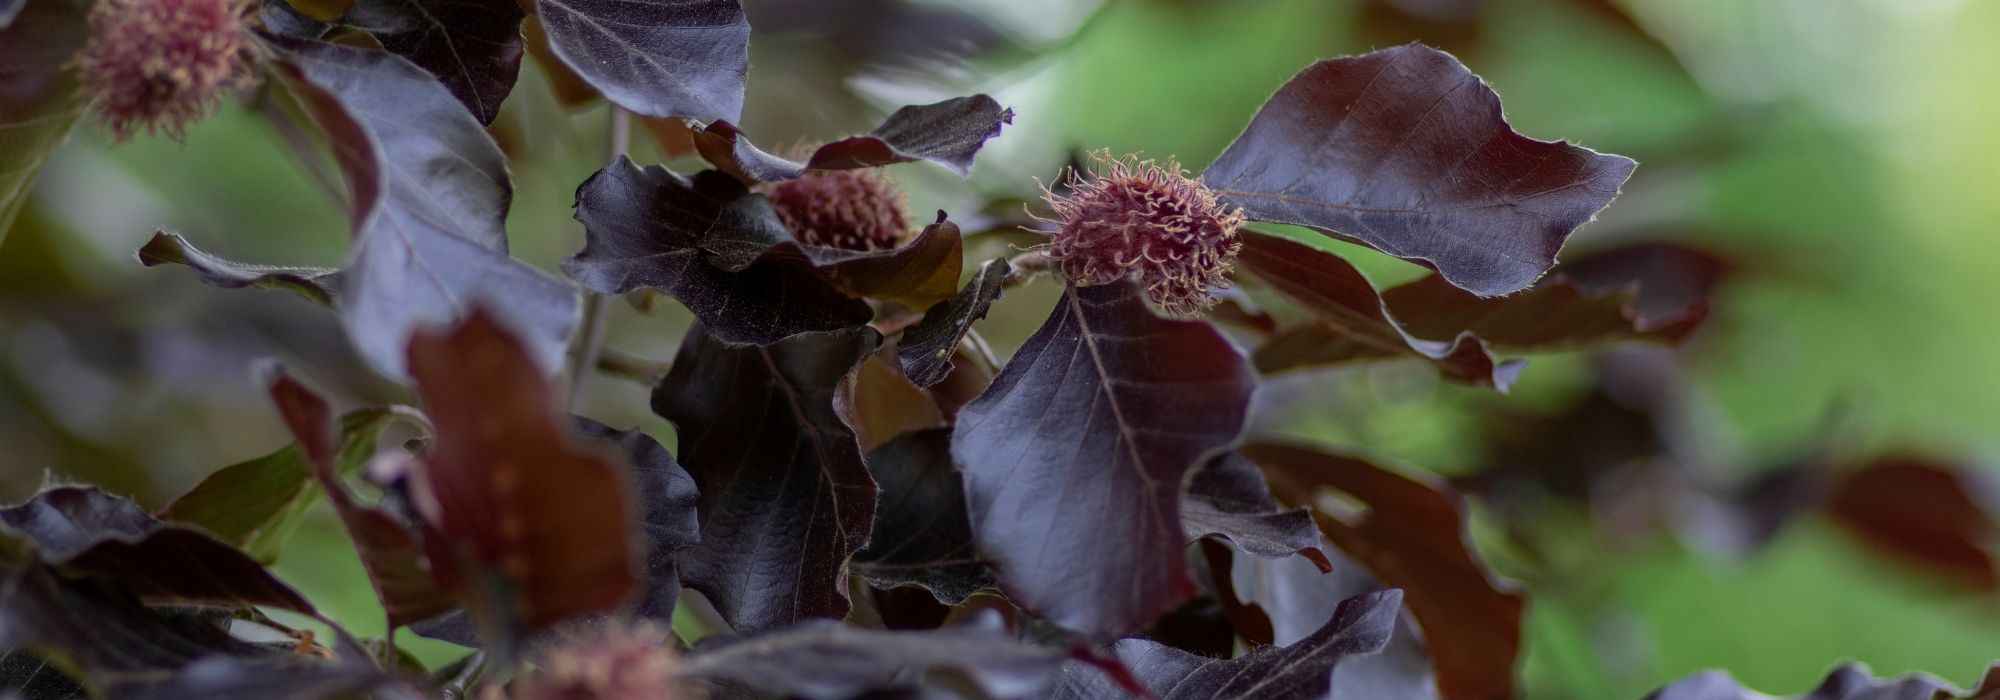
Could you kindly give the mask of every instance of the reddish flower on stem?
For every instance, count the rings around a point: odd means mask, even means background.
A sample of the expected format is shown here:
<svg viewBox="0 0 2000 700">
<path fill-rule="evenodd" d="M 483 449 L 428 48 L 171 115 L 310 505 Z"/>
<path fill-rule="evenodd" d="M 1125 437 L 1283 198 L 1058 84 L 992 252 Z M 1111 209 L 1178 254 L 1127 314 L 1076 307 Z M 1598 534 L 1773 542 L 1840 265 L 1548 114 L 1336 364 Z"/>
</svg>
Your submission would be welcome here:
<svg viewBox="0 0 2000 700">
<path fill-rule="evenodd" d="M 1196 316 L 1217 302 L 1213 291 L 1229 286 L 1228 274 L 1241 246 L 1238 230 L 1245 219 L 1240 210 L 1222 205 L 1208 187 L 1187 175 L 1172 159 L 1163 164 L 1131 157 L 1116 159 L 1101 151 L 1091 155 L 1097 166 L 1090 172 L 1069 171 L 1066 192 L 1044 191 L 1045 198 L 1057 214 L 1050 222 L 1059 226 L 1046 250 L 1071 283 L 1081 286 L 1103 285 L 1131 278 L 1143 285 L 1149 301 L 1172 316 Z"/>
<path fill-rule="evenodd" d="M 102 119 L 121 142 L 141 130 L 180 138 L 188 125 L 210 114 L 225 94 L 251 83 L 251 58 L 255 50 L 245 20 L 246 4 L 240 0 L 98 0 L 89 15 L 90 37 L 79 58 L 83 85 Z"/>
</svg>

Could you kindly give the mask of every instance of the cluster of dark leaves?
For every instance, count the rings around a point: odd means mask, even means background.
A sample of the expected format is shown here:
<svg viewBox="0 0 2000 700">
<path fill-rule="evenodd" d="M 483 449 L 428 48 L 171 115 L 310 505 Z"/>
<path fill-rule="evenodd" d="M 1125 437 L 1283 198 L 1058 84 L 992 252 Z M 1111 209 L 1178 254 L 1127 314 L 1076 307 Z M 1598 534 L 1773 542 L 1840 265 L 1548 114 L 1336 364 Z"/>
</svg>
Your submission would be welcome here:
<svg viewBox="0 0 2000 700">
<path fill-rule="evenodd" d="M 796 240 L 759 187 L 816 172 L 926 161 L 961 174 L 1014 115 L 985 94 L 899 108 L 869 133 L 827 143 L 796 161 L 760 149 L 741 128 L 750 25 L 736 0 L 540 0 L 530 3 L 357 0 L 341 8 L 269 2 L 261 17 L 270 70 L 312 118 L 345 179 L 353 245 L 340 269 L 260 266 L 225 260 L 163 231 L 138 252 L 144 265 L 181 264 L 215 287 L 284 289 L 330 309 L 373 370 L 412 389 L 422 408 L 370 406 L 345 413 L 281 369 L 267 375 L 270 397 L 296 444 L 219 472 L 156 513 L 94 488 L 54 488 L 1 513 L 0 688 L 33 697 L 408 696 L 465 686 L 466 667 L 425 676 L 393 661 L 393 643 L 355 640 L 265 568 L 304 511 L 325 498 L 352 541 L 391 626 L 483 648 L 483 662 L 501 668 L 562 643 L 568 630 L 668 619 L 683 599 L 711 605 L 722 633 L 679 651 L 675 679 L 729 697 L 847 698 L 958 693 L 975 697 L 1510 698 L 1526 596 L 1491 573 L 1469 543 L 1463 500 L 1450 485 L 1350 454 L 1248 433 L 1251 402 L 1265 373 L 1413 357 L 1457 381 L 1506 390 L 1522 360 L 1497 356 L 1634 340 L 1678 342 L 1699 325 L 1730 266 L 1720 255 L 1664 242 L 1607 247 L 1555 262 L 1568 237 L 1614 199 L 1635 162 L 1514 132 L 1494 91 L 1450 54 L 1417 44 L 1315 63 L 1285 82 L 1199 180 L 1254 223 L 1295 225 L 1415 262 L 1435 274 L 1384 290 L 1308 238 L 1250 228 L 1237 277 L 1298 308 L 1299 324 L 1256 323 L 1248 351 L 1216 324 L 1257 318 L 1239 304 L 1212 320 L 1162 318 L 1130 282 L 1065 288 L 1044 325 L 999 365 L 973 327 L 1020 277 L 1005 259 L 967 261 L 964 235 L 944 213 L 896 249 L 854 253 Z M 505 155 L 488 134 L 527 54 L 544 63 L 568 102 L 600 97 L 681 138 L 712 167 L 689 175 L 617 158 L 577 187 L 574 212 L 589 238 L 557 279 L 509 257 L 504 222 L 513 196 Z M 671 296 L 699 319 L 652 390 L 652 410 L 675 427 L 676 447 L 568 414 L 557 366 L 575 342 L 580 295 L 644 291 Z M 1930 508 L 1965 482 L 1921 461 L 1890 461 L 1846 475 L 1824 502 L 1866 538 L 1889 545 L 1991 536 L 1992 519 Z M 65 34 L 21 34 L 81 17 L 67 0 L 16 0 L 0 27 L 36 78 L 61 81 Z M 1990 552 L 1933 548 L 1912 555 L 1992 575 Z M 1499 494 L 1516 462 L 1499 457 L 1467 490 Z M 327 641 L 272 620 L 263 610 L 286 610 L 331 626 Z M 0 117 L 33 116 L 66 104 L 33 91 Z M 1930 488 L 1918 509 L 1885 486 Z M 1619 449 L 1649 443 L 1606 432 Z"/>
</svg>

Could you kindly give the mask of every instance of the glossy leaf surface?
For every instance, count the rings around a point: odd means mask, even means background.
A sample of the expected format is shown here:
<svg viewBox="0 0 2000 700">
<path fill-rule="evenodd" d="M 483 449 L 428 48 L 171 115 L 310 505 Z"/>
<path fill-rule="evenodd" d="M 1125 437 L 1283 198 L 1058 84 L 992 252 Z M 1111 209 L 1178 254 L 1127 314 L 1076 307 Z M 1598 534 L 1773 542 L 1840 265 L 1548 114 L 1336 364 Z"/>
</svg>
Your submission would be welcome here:
<svg viewBox="0 0 2000 700">
<path fill-rule="evenodd" d="M 1503 117 L 1498 95 L 1452 55 L 1412 43 L 1359 56 L 1319 61 L 1292 78 L 1263 106 L 1245 130 L 1201 176 L 1224 203 L 1241 207 L 1249 219 L 1306 226 L 1430 266 L 1456 285 L 1483 297 L 1506 294 L 1528 287 L 1550 268 L 1567 237 L 1609 203 L 1636 165 L 1633 161 L 1558 142 L 1537 141 L 1514 132 Z"/>
<path fill-rule="evenodd" d="M 1132 284 L 1117 284 L 1068 290 L 1045 325 L 1028 340 L 985 393 L 961 411 L 953 439 L 953 457 L 965 471 L 973 528 L 980 550 L 998 566 L 1002 589 L 1021 605 L 1059 625 L 1105 640 L 1139 630 L 1196 592 L 1186 573 L 1180 499 L 1184 475 L 1208 454 L 1232 443 L 1242 429 L 1255 381 L 1243 357 L 1207 323 L 1163 319 L 1153 314 Z"/>
</svg>

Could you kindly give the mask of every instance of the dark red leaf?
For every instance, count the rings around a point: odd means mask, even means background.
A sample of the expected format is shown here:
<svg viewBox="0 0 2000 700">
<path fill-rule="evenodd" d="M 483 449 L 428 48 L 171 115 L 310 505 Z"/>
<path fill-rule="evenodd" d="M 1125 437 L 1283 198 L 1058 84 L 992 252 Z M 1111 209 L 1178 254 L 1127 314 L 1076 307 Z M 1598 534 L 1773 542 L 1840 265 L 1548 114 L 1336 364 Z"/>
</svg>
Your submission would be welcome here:
<svg viewBox="0 0 2000 700">
<path fill-rule="evenodd" d="M 789 238 L 765 202 L 760 211 L 745 202 L 762 201 L 761 195 L 750 195 L 739 185 L 708 178 L 685 179 L 658 166 L 640 168 L 623 158 L 588 179 L 577 191 L 576 217 L 585 224 L 588 240 L 583 250 L 563 264 L 566 273 L 591 290 L 614 295 L 648 287 L 662 290 L 684 303 L 718 338 L 735 343 L 768 344 L 799 333 L 849 328 L 867 323 L 873 312 L 862 302 L 847 297 L 820 276 L 795 249 L 769 250 L 777 237 Z M 703 248 L 721 228 L 767 241 L 735 271 L 710 262 Z"/>
<path fill-rule="evenodd" d="M 444 586 L 470 598 L 475 619 L 502 623 L 509 632 L 531 634 L 566 618 L 615 610 L 637 590 L 640 555 L 633 533 L 637 521 L 630 481 L 609 452 L 575 442 L 551 387 L 519 340 L 483 309 L 476 309 L 464 322 L 447 329 L 424 329 L 412 337 L 407 358 L 419 393 L 437 432 L 421 463 L 416 504 L 438 536 L 426 538 L 426 548 Z M 489 577 L 506 582 L 511 600 L 488 600 Z"/>
<path fill-rule="evenodd" d="M 963 245 L 959 227 L 946 219 L 945 212 L 939 211 L 935 222 L 925 227 L 917 236 L 891 250 L 861 252 L 818 247 L 803 248 L 806 255 L 834 285 L 852 296 L 893 302 L 915 309 L 924 309 L 954 296 L 962 266 Z"/>
<path fill-rule="evenodd" d="M 1520 650 L 1525 597 L 1494 580 L 1468 543 L 1460 498 L 1440 486 L 1383 469 L 1363 460 L 1296 445 L 1255 441 L 1239 451 L 1264 469 L 1279 494 L 1292 502 L 1311 502 L 1318 489 L 1334 489 L 1367 505 L 1365 512 L 1346 518 L 1316 512 L 1321 529 L 1334 545 L 1363 564 L 1386 585 L 1403 589 L 1429 646 L 1438 675 L 1439 691 L 1446 700 L 1470 700 L 1512 696 L 1514 688 L 1514 665 Z"/>
<path fill-rule="evenodd" d="M 149 603 L 222 606 L 268 606 L 317 617 L 317 610 L 299 594 L 244 553 L 200 531 L 160 522 L 130 501 L 93 488 L 59 487 L 39 493 L 29 502 L 0 510 L 0 532 L 15 534 L 34 542 L 41 561 L 68 574 L 110 579 Z"/>
<path fill-rule="evenodd" d="M 838 170 L 875 167 L 919 160 L 934 162 L 962 176 L 969 176 L 975 155 L 986 142 L 999 134 L 1003 126 L 1012 122 L 1013 113 L 988 96 L 983 94 L 949 99 L 938 103 L 900 107 L 870 134 L 845 138 L 818 147 L 802 164 L 775 156 L 756 147 L 737 127 L 727 121 L 714 122 L 694 134 L 697 148 L 712 165 L 747 182 L 771 182 L 797 178 L 809 170 Z"/>
<path fill-rule="evenodd" d="M 1254 231 L 1244 237 L 1240 258 L 1245 268 L 1314 315 L 1315 322 L 1286 330 L 1256 349 L 1255 361 L 1260 371 L 1268 372 L 1361 359 L 1416 356 L 1430 360 L 1441 372 L 1456 379 L 1506 390 L 1522 366 L 1517 362 L 1497 362 L 1482 340 L 1470 333 L 1458 332 L 1419 337 L 1392 315 L 1389 308 L 1361 272 L 1337 255 L 1291 240 Z"/>
<path fill-rule="evenodd" d="M 878 587 L 889 588 L 901 585 L 920 585 L 945 604 L 957 605 L 973 593 L 993 586 L 993 572 L 974 547 L 962 476 L 950 457 L 950 428 L 937 428 L 905 434 L 868 454 L 867 464 L 881 491 L 881 500 L 869 545 L 855 553 L 848 569 Z"/>
<path fill-rule="evenodd" d="M 491 124 L 516 82 L 524 49 L 521 28 L 525 15 L 517 3 L 501 1 L 435 0 L 355 0 L 342 22 L 371 33 L 387 51 L 404 57 L 433 74 L 483 124 Z"/>
<path fill-rule="evenodd" d="M 1071 653 L 1063 648 L 1035 646 L 1014 640 L 994 620 L 936 630 L 895 632 L 860 628 L 829 620 L 812 620 L 784 630 L 700 645 L 680 668 L 683 676 L 718 682 L 732 689 L 750 689 L 774 696 L 827 700 L 877 696 L 870 693 L 920 692 L 942 676 L 965 680 L 989 697 L 1034 697 L 1064 674 Z M 728 697 L 762 696 L 732 692 Z"/>
<path fill-rule="evenodd" d="M 877 505 L 877 488 L 862 459 L 853 431 L 834 410 L 836 386 L 879 344 L 880 336 L 869 328 L 797 335 L 768 346 L 729 346 L 699 326 L 688 332 L 669 375 L 653 392 L 653 410 L 676 425 L 680 458 L 700 488 L 701 543 L 684 551 L 683 582 L 706 596 L 737 631 L 746 633 L 782 627 L 812 617 L 840 617 L 848 611 L 843 570 L 850 556 L 867 542 Z"/>
<path fill-rule="evenodd" d="M 1234 441 L 1242 429 L 1255 379 L 1243 357 L 1207 323 L 1163 319 L 1152 313 L 1133 284 L 1115 284 L 1069 290 L 1044 326 L 1027 341 L 985 393 L 961 411 L 953 441 L 953 456 L 964 469 L 974 530 L 981 552 L 997 564 L 1002 589 L 1023 607 L 1055 623 L 1103 641 L 1140 630 L 1196 592 L 1186 572 L 1181 504 L 1183 476 L 1208 454 Z"/>
<path fill-rule="evenodd" d="M 938 302 L 927 310 L 921 321 L 904 331 L 898 342 L 897 355 L 905 375 L 919 387 L 932 387 L 945 380 L 955 367 L 952 357 L 974 322 L 985 317 L 990 307 L 1003 294 L 1003 284 L 1011 269 L 1005 258 L 996 258 L 981 266 L 963 288 L 950 299 Z"/>
<path fill-rule="evenodd" d="M 1566 238 L 1611 201 L 1636 164 L 1631 160 L 1562 143 L 1537 141 L 1515 133 L 1503 118 L 1497 94 L 1449 54 L 1414 44 L 1313 64 L 1284 85 L 1202 177 L 1225 203 L 1241 207 L 1250 219 L 1312 227 L 1435 268 L 1452 283 L 1482 296 L 1506 294 L 1528 287 L 1548 270 Z"/>
<path fill-rule="evenodd" d="M 1858 538 L 1891 557 L 1913 564 L 1918 569 L 1982 591 L 2000 591 L 2000 555 L 1996 555 L 1995 543 L 2000 541 L 2000 492 L 1984 473 L 1945 461 L 1917 455 L 1900 455 L 1875 459 L 1857 471 L 1840 476 L 1826 505 L 1832 519 Z"/>
<path fill-rule="evenodd" d="M 511 195 L 505 158 L 475 119 L 435 79 L 408 61 L 386 53 L 324 43 L 272 37 L 268 40 L 283 50 L 281 67 L 329 137 L 350 187 L 355 245 L 344 278 L 340 311 L 350 338 L 377 369 L 395 378 L 405 377 L 404 344 L 419 326 L 456 321 L 481 302 L 503 314 L 524 336 L 543 373 L 557 368 L 577 316 L 574 290 L 507 256 L 504 224 Z"/>
<path fill-rule="evenodd" d="M 1358 595 L 1345 601 L 1315 634 L 1288 646 L 1262 648 L 1233 659 L 1215 659 L 1198 656 L 1144 639 L 1122 639 L 1112 649 L 1116 659 L 1132 670 L 1141 683 L 1161 700 L 1286 699 L 1324 698 L 1342 683 L 1339 666 L 1353 657 L 1375 653 L 1387 644 L 1395 627 L 1402 597 L 1399 591 L 1388 590 Z M 1062 686 L 1050 697 L 1065 700 L 1119 697 L 1119 690 L 1097 672 L 1072 664 L 1065 675 Z"/>
<path fill-rule="evenodd" d="M 658 117 L 685 117 L 704 121 L 739 120 L 743 102 L 750 27 L 738 0 L 537 0 L 538 14 L 554 54 L 611 101 L 639 115 Z"/>
<path fill-rule="evenodd" d="M 1428 338 L 1469 331 L 1494 346 L 1529 351 L 1557 350 L 1616 340 L 1644 339 L 1670 343 L 1681 341 L 1707 317 L 1711 292 L 1730 270 L 1727 262 L 1708 252 L 1668 243 L 1645 243 L 1617 247 L 1583 255 L 1557 266 L 1554 272 L 1529 291 L 1503 298 L 1484 299 L 1457 288 L 1436 275 L 1387 290 L 1381 296 L 1409 331 Z"/>
</svg>

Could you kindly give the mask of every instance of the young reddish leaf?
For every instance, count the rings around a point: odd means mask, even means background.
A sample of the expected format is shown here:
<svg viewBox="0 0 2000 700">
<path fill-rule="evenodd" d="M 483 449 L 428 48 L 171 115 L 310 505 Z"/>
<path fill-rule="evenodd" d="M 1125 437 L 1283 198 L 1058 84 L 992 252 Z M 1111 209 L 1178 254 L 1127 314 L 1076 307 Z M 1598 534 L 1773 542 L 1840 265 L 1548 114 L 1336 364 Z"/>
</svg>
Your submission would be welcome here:
<svg viewBox="0 0 2000 700">
<path fill-rule="evenodd" d="M 811 620 L 788 629 L 700 645 L 682 666 L 681 676 L 714 682 L 732 690 L 751 689 L 759 693 L 730 693 L 728 697 L 765 695 L 825 700 L 865 697 L 906 697 L 899 691 L 930 697 L 925 691 L 942 692 L 949 686 L 930 687 L 940 676 L 965 679 L 984 697 L 1035 697 L 1064 674 L 1072 652 L 1060 647 L 1035 646 L 1014 639 L 991 618 L 966 625 L 927 631 L 890 631 L 865 629 L 830 620 Z"/>
<path fill-rule="evenodd" d="M 133 502 L 93 488 L 61 487 L 41 492 L 28 502 L 0 510 L 0 533 L 15 534 L 34 542 L 41 562 L 69 574 L 112 580 L 149 603 L 224 606 L 266 606 L 317 617 L 317 612 L 307 600 L 244 553 L 200 531 L 159 522 Z"/>
<path fill-rule="evenodd" d="M 513 622 L 508 631 L 531 633 L 574 616 L 610 611 L 624 603 L 637 587 L 640 555 L 632 534 L 636 520 L 628 478 L 605 451 L 575 444 L 551 387 L 520 340 L 481 307 L 454 328 L 420 330 L 411 340 L 407 359 L 419 393 L 436 428 L 435 442 L 422 460 L 417 503 L 441 542 L 426 545 L 446 587 L 474 596 L 474 618 Z M 488 576 L 504 581 L 513 599 L 505 603 L 484 599 Z"/>
<path fill-rule="evenodd" d="M 852 558 L 848 569 L 877 587 L 887 588 L 915 584 L 927 590 L 940 602 L 955 606 L 974 593 L 993 586 L 993 572 L 974 547 L 962 476 L 950 457 L 950 428 L 936 428 L 902 435 L 868 454 L 867 464 L 882 494 L 870 542 Z"/>
<path fill-rule="evenodd" d="M 1258 348 L 1253 356 L 1260 371 L 1270 373 L 1306 366 L 1366 358 L 1417 356 L 1430 360 L 1447 376 L 1505 391 L 1522 366 L 1517 362 L 1497 362 L 1482 340 L 1469 333 L 1448 333 L 1428 339 L 1413 334 L 1396 318 L 1366 278 L 1341 257 L 1292 240 L 1253 231 L 1244 236 L 1239 258 L 1244 267 L 1313 314 L 1317 321 L 1282 332 Z"/>
<path fill-rule="evenodd" d="M 504 223 L 511 195 L 504 156 L 472 116 L 432 77 L 404 59 L 381 52 L 310 41 L 272 37 L 267 40 L 283 51 L 283 70 L 329 136 L 352 193 L 352 221 L 356 243 L 344 280 L 341 313 L 351 339 L 377 369 L 397 379 L 405 376 L 404 353 L 407 340 L 419 326 L 456 321 L 482 302 L 506 315 L 512 327 L 519 328 L 543 373 L 557 367 L 576 319 L 577 299 L 572 289 L 507 256 Z"/>
<path fill-rule="evenodd" d="M 1867 666 L 1848 662 L 1837 667 L 1814 689 L 1790 700 L 1952 700 L 1960 697 L 1961 691 L 1934 677 L 1918 674 L 1882 679 L 1875 678 Z M 1747 689 L 1726 673 L 1719 671 L 1705 671 L 1675 682 L 1646 696 L 1646 700 L 1777 700 L 1771 696 Z M 1964 696 L 1969 700 L 1983 700 L 1983 696 Z"/>
<path fill-rule="evenodd" d="M 406 58 L 430 72 L 483 124 L 491 124 L 516 81 L 524 48 L 521 29 L 524 13 L 516 2 L 467 2 L 463 0 L 357 0 L 341 21 L 373 35 L 387 51 Z"/>
<path fill-rule="evenodd" d="M 1004 125 L 1012 123 L 1013 113 L 985 94 L 950 99 L 936 103 L 901 107 L 869 134 L 845 138 L 817 147 L 803 164 L 780 158 L 758 148 L 729 121 L 714 122 L 694 134 L 697 149 L 712 165 L 747 182 L 771 182 L 798 178 L 809 170 L 836 170 L 866 168 L 922 160 L 934 162 L 962 176 L 969 176 L 975 155 L 987 141 L 999 135 Z"/>
<path fill-rule="evenodd" d="M 348 534 L 391 627 L 401 627 L 445 613 L 458 604 L 455 596 L 436 582 L 422 542 L 411 525 L 388 512 L 358 502 L 340 479 L 341 461 L 361 461 L 372 453 L 336 454 L 330 406 L 316 393 L 280 371 L 270 375 L 268 392 L 280 416 L 312 466 L 312 472 Z"/>
<path fill-rule="evenodd" d="M 836 286 L 850 295 L 898 303 L 911 308 L 925 308 L 953 296 L 962 266 L 963 243 L 958 226 L 947 220 L 945 212 L 939 211 L 935 222 L 925 227 L 917 236 L 893 249 L 880 251 L 851 251 L 820 247 L 803 247 L 805 254 Z"/>
<path fill-rule="evenodd" d="M 1228 700 L 1258 698 L 1324 698 L 1341 686 L 1343 675 L 1338 667 L 1353 657 L 1375 653 L 1387 644 L 1394 629 L 1403 596 L 1395 589 L 1358 595 L 1345 601 L 1315 634 L 1286 647 L 1264 647 L 1233 659 L 1205 658 L 1144 639 L 1123 639 L 1111 648 L 1117 660 L 1130 669 L 1140 682 L 1161 700 Z M 1120 696 L 1101 673 L 1072 664 L 1052 698 L 1082 700 Z"/>
<path fill-rule="evenodd" d="M 606 294 L 620 294 L 647 287 L 663 290 L 685 304 L 717 337 L 732 343 L 768 344 L 799 333 L 834 330 L 864 325 L 873 314 L 864 303 L 847 297 L 817 275 L 808 262 L 794 252 L 782 250 L 755 253 L 735 272 L 710 263 L 702 246 L 722 228 L 761 238 L 788 237 L 779 223 L 775 234 L 766 227 L 776 219 L 765 204 L 762 215 L 744 209 L 742 186 L 707 178 L 685 179 L 657 165 L 642 169 L 623 157 L 591 177 L 577 191 L 576 218 L 585 225 L 587 241 L 583 250 L 563 264 L 564 271 L 585 287 Z M 743 233 L 747 228 L 765 233 Z"/>
<path fill-rule="evenodd" d="M 635 615 L 643 618 L 670 620 L 681 589 L 678 561 L 680 553 L 700 541 L 697 508 L 699 493 L 694 479 L 658 441 L 639 431 L 618 431 L 580 416 L 574 421 L 580 433 L 588 438 L 607 441 L 628 457 L 642 510 L 641 523 L 647 549 L 644 581 Z"/>
<path fill-rule="evenodd" d="M 553 53 L 612 102 L 641 116 L 682 117 L 706 121 L 739 119 L 744 98 L 744 81 L 748 63 L 749 24 L 738 0 L 539 0 L 534 4 Z"/>
<path fill-rule="evenodd" d="M 1221 334 L 1206 323 L 1156 317 L 1133 284 L 1123 283 L 1070 289 L 1047 322 L 1020 349 L 988 390 L 960 412 L 953 440 L 953 458 L 964 468 L 973 526 L 980 550 L 997 565 L 1002 589 L 1025 608 L 1057 624 L 1102 640 L 1141 630 L 1196 592 L 1186 572 L 1181 504 L 1183 476 L 1204 457 L 1234 441 L 1242 429 L 1255 380 L 1246 362 Z"/>
<path fill-rule="evenodd" d="M 236 262 L 212 255 L 196 247 L 178 234 L 157 230 L 153 237 L 137 251 L 137 258 L 142 265 L 149 267 L 165 264 L 180 264 L 193 269 L 203 282 L 221 288 L 235 289 L 249 287 L 290 291 L 318 304 L 333 306 L 339 295 L 341 271 L 327 268 L 271 266 Z"/>
<path fill-rule="evenodd" d="M 949 425 L 947 421 L 929 394 L 906 379 L 885 358 L 885 351 L 870 354 L 856 369 L 851 379 L 843 384 L 836 395 L 836 410 L 855 432 L 862 452 L 870 452 L 903 434 Z"/>
<path fill-rule="evenodd" d="M 1410 332 L 1427 337 L 1469 332 L 1496 346 L 1529 351 L 1559 350 L 1608 341 L 1638 339 L 1675 343 L 1686 337 L 1707 317 L 1711 292 L 1729 272 L 1729 263 L 1711 253 L 1669 243 L 1641 243 L 1588 253 L 1556 267 L 1553 273 L 1525 293 L 1487 300 L 1461 290 L 1436 275 L 1387 290 L 1381 296 Z"/>
<path fill-rule="evenodd" d="M 65 139 L 87 105 L 79 91 L 74 58 L 86 41 L 88 4 L 71 0 L 15 0 L 6 22 L 0 22 L 0 84 L 7 87 L 0 91 L 0 142 L 8 145 L 0 151 L 0 243 L 4 241 L 24 203 L 45 160 Z"/>
<path fill-rule="evenodd" d="M 1002 295 L 1004 281 L 1012 270 L 1005 258 L 996 258 L 981 266 L 974 274 L 971 280 L 951 298 L 931 306 L 920 321 L 903 332 L 897 344 L 897 355 L 905 375 L 918 386 L 928 388 L 936 385 L 952 373 L 954 366 L 953 355 L 975 321 L 984 318 L 992 304 Z"/>
<path fill-rule="evenodd" d="M 867 542 L 877 505 L 877 488 L 862 459 L 854 433 L 834 410 L 835 389 L 881 341 L 869 327 L 797 335 L 768 346 L 729 346 L 699 326 L 687 333 L 668 377 L 653 391 L 653 410 L 675 424 L 679 441 L 678 455 L 699 486 L 702 541 L 682 557 L 683 583 L 703 593 L 737 631 L 746 633 L 782 627 L 810 617 L 840 617 L 848 611 L 843 570 L 850 556 Z"/>
<path fill-rule="evenodd" d="M 1225 539 L 1237 549 L 1266 558 L 1282 558 L 1299 555 L 1311 561 L 1323 571 L 1330 570 L 1331 564 L 1311 513 L 1303 508 L 1285 510 L 1277 503 L 1256 464 L 1234 453 L 1227 453 L 1215 459 L 1196 471 L 1189 480 L 1182 504 L 1182 520 L 1189 541 L 1211 536 Z"/>
<path fill-rule="evenodd" d="M 2000 494 L 1985 473 L 1921 455 L 1900 455 L 1876 459 L 1859 470 L 1841 476 L 1833 488 L 1826 507 L 1833 520 L 1867 544 L 1889 556 L 1915 565 L 1920 571 L 1944 577 L 1981 591 L 2000 591 L 2000 555 L 1996 555 L 1995 543 L 2000 541 Z"/>
<path fill-rule="evenodd" d="M 1452 283 L 1483 297 L 1525 289 L 1548 270 L 1566 238 L 1610 202 L 1636 165 L 1632 160 L 1562 143 L 1537 141 L 1515 133 L 1503 118 L 1497 94 L 1448 53 L 1413 44 L 1312 64 L 1281 87 L 1202 177 L 1224 203 L 1240 207 L 1250 219 L 1310 227 L 1433 267 Z"/>
<path fill-rule="evenodd" d="M 1462 700 L 1512 696 L 1515 662 L 1520 649 L 1525 597 L 1496 583 L 1468 544 L 1460 499 L 1444 488 L 1381 468 L 1363 460 L 1302 446 L 1270 442 L 1255 442 L 1240 448 L 1242 454 L 1262 467 L 1287 501 L 1310 503 L 1317 489 L 1331 488 L 1361 501 L 1368 509 L 1351 520 L 1317 512 L 1320 527 L 1333 544 L 1362 563 L 1385 584 L 1403 589 L 1432 653 L 1442 698 Z"/>
</svg>

